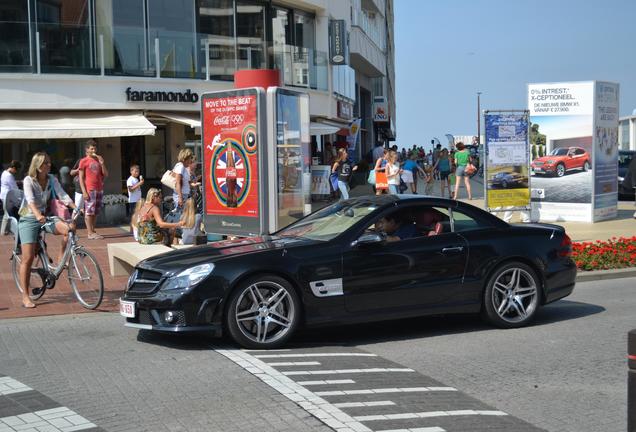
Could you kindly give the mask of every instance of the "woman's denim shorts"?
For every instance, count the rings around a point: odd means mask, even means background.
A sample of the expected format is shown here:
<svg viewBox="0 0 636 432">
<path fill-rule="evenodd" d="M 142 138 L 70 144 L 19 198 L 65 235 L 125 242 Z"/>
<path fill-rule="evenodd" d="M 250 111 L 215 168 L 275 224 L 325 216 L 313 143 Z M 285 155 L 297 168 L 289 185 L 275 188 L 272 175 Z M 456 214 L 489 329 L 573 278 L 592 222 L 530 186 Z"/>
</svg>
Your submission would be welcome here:
<svg viewBox="0 0 636 432">
<path fill-rule="evenodd" d="M 466 166 L 462 165 L 458 165 L 455 173 L 456 177 L 463 177 L 468 176 L 465 174 L 465 170 Z"/>
</svg>

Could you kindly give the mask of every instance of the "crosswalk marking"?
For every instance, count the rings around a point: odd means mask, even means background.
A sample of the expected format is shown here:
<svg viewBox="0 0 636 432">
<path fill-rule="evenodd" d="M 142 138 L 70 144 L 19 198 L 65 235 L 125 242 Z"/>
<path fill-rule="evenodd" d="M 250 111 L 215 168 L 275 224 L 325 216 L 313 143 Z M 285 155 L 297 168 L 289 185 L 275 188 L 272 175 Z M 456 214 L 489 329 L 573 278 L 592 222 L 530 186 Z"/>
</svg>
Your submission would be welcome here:
<svg viewBox="0 0 636 432">
<path fill-rule="evenodd" d="M 255 355 L 253 356 L 260 359 L 269 358 L 291 358 L 314 357 L 377 357 L 377 354 L 365 353 L 315 353 L 311 354 L 305 353 L 300 354 L 296 353 L 290 354 L 267 354 Z"/>
<path fill-rule="evenodd" d="M 480 415 L 489 416 L 507 416 L 506 412 L 498 411 L 468 410 L 455 410 L 453 411 L 437 411 L 425 412 L 409 413 L 387 414 L 379 415 L 357 416 L 353 417 L 356 421 L 365 422 L 383 420 L 398 420 L 422 418 L 426 418 L 448 416 Z"/>
<path fill-rule="evenodd" d="M 365 389 L 347 390 L 325 391 L 321 391 L 315 392 L 316 395 L 321 396 L 335 396 L 350 395 L 373 394 L 391 393 L 412 392 L 422 392 L 445 391 L 457 391 L 457 389 L 450 387 L 412 387 L 410 388 L 387 388 Z"/>
<path fill-rule="evenodd" d="M 268 365 L 273 367 L 277 366 L 318 366 L 322 364 L 319 362 L 311 361 L 309 362 L 275 362 L 267 363 Z"/>
<path fill-rule="evenodd" d="M 412 369 L 408 368 L 370 368 L 366 369 L 353 369 L 319 370 L 307 371 L 309 370 L 301 371 L 292 371 L 282 372 L 285 376 L 302 375 L 321 375 L 338 374 L 361 373 L 373 373 L 396 372 L 416 372 Z"/>
<path fill-rule="evenodd" d="M 327 385 L 350 384 L 355 384 L 355 381 L 350 379 L 346 379 L 342 380 L 329 380 L 307 381 L 298 381 L 297 384 L 305 386 L 318 385 Z"/>
<path fill-rule="evenodd" d="M 392 401 L 370 401 L 368 402 L 350 402 L 334 403 L 333 405 L 339 408 L 348 408 L 367 407 L 386 406 L 390 406 L 397 405 Z"/>
<path fill-rule="evenodd" d="M 446 432 L 446 430 L 440 427 L 425 427 L 421 428 L 401 429 L 396 429 L 377 431 L 375 432 Z"/>
</svg>

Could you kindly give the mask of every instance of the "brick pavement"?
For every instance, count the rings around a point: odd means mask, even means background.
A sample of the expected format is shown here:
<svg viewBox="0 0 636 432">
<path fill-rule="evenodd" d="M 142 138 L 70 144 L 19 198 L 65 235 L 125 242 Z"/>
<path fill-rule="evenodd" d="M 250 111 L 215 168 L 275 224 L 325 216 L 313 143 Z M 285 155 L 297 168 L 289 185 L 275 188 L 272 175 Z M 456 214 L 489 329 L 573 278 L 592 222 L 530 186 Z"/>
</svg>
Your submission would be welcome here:
<svg viewBox="0 0 636 432">
<path fill-rule="evenodd" d="M 64 271 L 53 289 L 47 291 L 41 299 L 35 302 L 37 306 L 35 309 L 26 309 L 21 307 L 21 295 L 14 283 L 11 267 L 10 254 L 13 243 L 13 236 L 0 236 L 0 319 L 22 317 L 64 314 L 89 312 L 80 305 L 73 293 L 67 279 L 67 275 Z M 103 301 L 97 311 L 113 311 L 118 309 L 118 298 L 121 296 L 127 277 L 111 277 L 109 273 L 107 250 L 107 243 L 118 242 L 134 241 L 131 235 L 122 229 L 115 227 L 108 228 L 99 228 L 98 232 L 104 236 L 104 240 L 87 240 L 85 228 L 78 230 L 80 237 L 80 243 L 96 256 L 104 277 L 105 293 Z M 60 249 L 60 236 L 47 235 L 47 242 L 50 256 L 57 256 Z"/>
</svg>

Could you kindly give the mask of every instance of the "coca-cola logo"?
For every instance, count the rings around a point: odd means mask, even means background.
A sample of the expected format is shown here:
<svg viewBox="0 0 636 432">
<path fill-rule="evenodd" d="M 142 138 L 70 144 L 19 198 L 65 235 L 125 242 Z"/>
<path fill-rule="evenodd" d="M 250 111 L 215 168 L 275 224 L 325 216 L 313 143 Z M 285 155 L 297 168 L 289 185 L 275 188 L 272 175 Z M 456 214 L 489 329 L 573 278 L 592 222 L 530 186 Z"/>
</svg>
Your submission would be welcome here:
<svg viewBox="0 0 636 432">
<path fill-rule="evenodd" d="M 236 178 L 237 176 L 237 172 L 236 168 L 232 168 L 228 167 L 226 170 L 226 178 Z"/>
<path fill-rule="evenodd" d="M 212 123 L 216 126 L 223 125 L 225 126 L 242 124 L 244 121 L 244 114 L 231 114 L 233 115 L 229 115 L 217 116 Z"/>
</svg>

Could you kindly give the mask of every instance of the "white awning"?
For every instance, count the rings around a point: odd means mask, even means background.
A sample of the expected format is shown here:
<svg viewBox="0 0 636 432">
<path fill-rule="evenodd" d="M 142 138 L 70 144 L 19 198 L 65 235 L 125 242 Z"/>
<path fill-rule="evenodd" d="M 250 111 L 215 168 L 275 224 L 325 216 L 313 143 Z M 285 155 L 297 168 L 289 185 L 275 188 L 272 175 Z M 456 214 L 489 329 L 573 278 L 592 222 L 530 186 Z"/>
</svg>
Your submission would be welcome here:
<svg viewBox="0 0 636 432">
<path fill-rule="evenodd" d="M 161 112 L 154 111 L 146 113 L 146 117 L 150 119 L 155 118 L 161 118 L 169 120 L 178 123 L 186 125 L 192 128 L 200 128 L 201 126 L 200 116 L 199 112 Z"/>
<path fill-rule="evenodd" d="M 326 124 L 325 123 L 311 122 L 310 125 L 310 135 L 327 135 L 334 134 L 341 128 Z"/>
<path fill-rule="evenodd" d="M 154 135 L 156 127 L 147 120 L 141 113 L 135 112 L 111 111 L 59 112 L 52 111 L 46 112 L 14 111 L 12 112 L 0 112 L 0 139 L 35 139 L 58 138 L 64 139 L 93 138 L 150 135 Z"/>
</svg>

